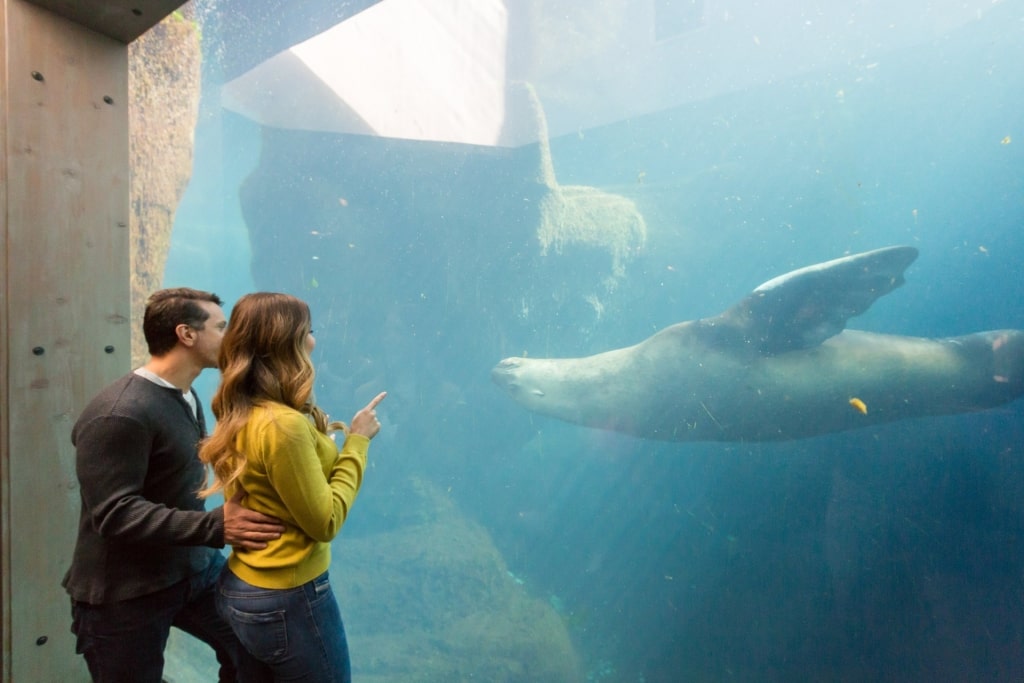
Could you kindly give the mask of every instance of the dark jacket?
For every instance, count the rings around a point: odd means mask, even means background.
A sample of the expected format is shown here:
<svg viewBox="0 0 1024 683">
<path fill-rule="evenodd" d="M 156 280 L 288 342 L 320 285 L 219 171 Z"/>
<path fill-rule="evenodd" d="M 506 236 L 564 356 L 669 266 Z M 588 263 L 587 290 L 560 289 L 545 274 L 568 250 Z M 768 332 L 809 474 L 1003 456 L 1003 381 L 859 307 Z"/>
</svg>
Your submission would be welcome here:
<svg viewBox="0 0 1024 683">
<path fill-rule="evenodd" d="M 87 406 L 72 429 L 72 441 L 76 448 L 76 467 L 82 502 L 77 540 L 72 563 L 62 583 L 73 599 L 96 605 L 128 599 L 160 590 L 205 569 L 224 542 L 223 510 L 206 511 L 197 491 L 204 486 L 206 473 L 197 455 L 198 443 L 206 434 L 202 408 L 196 397 L 198 420 L 178 389 L 163 387 L 131 372 L 104 389 Z"/>
</svg>

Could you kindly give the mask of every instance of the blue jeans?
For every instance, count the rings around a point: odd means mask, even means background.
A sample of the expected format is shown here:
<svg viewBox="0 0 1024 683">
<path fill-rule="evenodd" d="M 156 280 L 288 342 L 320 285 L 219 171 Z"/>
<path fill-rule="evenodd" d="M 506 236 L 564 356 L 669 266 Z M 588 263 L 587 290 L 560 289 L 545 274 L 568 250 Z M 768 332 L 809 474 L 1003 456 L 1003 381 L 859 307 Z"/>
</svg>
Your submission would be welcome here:
<svg viewBox="0 0 1024 683">
<path fill-rule="evenodd" d="M 216 583 L 225 561 L 218 552 L 206 570 L 178 583 L 150 594 L 123 601 L 96 605 L 72 601 L 72 632 L 77 636 L 76 651 L 84 656 L 94 683 L 161 683 L 165 647 L 172 625 L 211 645 L 220 664 L 219 682 L 226 683 L 269 680 L 265 667 L 249 655 L 241 645 L 230 627 L 216 612 Z"/>
<path fill-rule="evenodd" d="M 288 589 L 268 589 L 252 586 L 225 568 L 220 578 L 216 607 L 242 643 L 255 658 L 265 663 L 273 671 L 274 681 L 301 681 L 311 683 L 350 683 L 351 678 L 348 646 L 339 607 L 330 585 L 327 572 L 299 587 Z"/>
</svg>

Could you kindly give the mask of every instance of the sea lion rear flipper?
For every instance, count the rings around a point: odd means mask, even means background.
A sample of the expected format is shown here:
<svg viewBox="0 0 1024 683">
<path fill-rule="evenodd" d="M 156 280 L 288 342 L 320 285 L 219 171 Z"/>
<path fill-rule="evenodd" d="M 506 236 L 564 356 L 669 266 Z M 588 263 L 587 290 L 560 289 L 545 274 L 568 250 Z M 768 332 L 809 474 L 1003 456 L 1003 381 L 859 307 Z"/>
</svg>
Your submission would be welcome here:
<svg viewBox="0 0 1024 683">
<path fill-rule="evenodd" d="M 798 269 L 772 279 L 759 286 L 748 296 L 720 316 L 715 324 L 729 326 L 741 334 L 745 342 L 754 346 L 761 354 L 772 355 L 815 346 L 844 330 L 848 319 L 864 312 L 879 298 L 903 284 L 903 272 L 918 256 L 917 248 L 907 246 L 893 246 L 853 255 Z"/>
</svg>

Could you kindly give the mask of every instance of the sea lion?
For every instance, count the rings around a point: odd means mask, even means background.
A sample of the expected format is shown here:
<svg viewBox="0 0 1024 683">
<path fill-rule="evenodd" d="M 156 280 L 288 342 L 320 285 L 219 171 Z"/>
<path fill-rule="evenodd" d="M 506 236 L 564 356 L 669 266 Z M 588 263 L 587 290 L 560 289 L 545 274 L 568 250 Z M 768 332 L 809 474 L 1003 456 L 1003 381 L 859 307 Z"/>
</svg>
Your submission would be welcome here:
<svg viewBox="0 0 1024 683">
<path fill-rule="evenodd" d="M 953 414 L 988 409 L 1024 395 L 1024 330 L 996 330 L 949 338 L 920 338 L 844 330 L 847 320 L 865 311 L 877 299 L 903 284 L 903 272 L 919 253 L 911 246 L 894 246 L 845 257 L 796 270 L 763 283 L 739 303 L 718 316 L 675 324 L 633 346 L 582 358 L 559 359 L 507 358 L 492 369 L 492 379 L 528 410 L 578 424 L 664 441 L 768 441 L 797 439 L 920 416 Z"/>
</svg>

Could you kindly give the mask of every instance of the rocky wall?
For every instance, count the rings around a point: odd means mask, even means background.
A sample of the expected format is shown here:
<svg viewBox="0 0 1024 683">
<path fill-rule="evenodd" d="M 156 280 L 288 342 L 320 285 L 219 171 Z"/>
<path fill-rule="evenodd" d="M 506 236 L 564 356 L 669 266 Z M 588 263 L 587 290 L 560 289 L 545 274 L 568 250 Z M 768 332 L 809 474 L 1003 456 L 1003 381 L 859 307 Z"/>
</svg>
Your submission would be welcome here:
<svg viewBox="0 0 1024 683">
<path fill-rule="evenodd" d="M 150 293 L 161 287 L 176 211 L 192 172 L 193 146 L 200 91 L 200 30 L 190 2 L 167 17 L 159 24 L 129 45 L 130 141 L 130 198 L 132 361 L 133 368 L 146 361 L 147 351 L 141 328 L 145 302 Z"/>
</svg>

